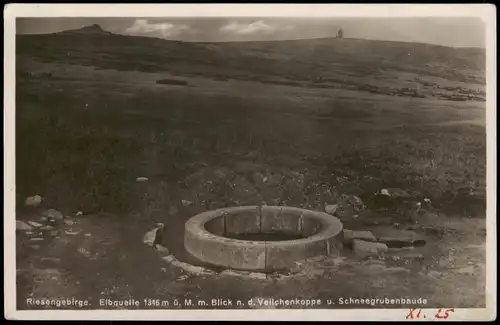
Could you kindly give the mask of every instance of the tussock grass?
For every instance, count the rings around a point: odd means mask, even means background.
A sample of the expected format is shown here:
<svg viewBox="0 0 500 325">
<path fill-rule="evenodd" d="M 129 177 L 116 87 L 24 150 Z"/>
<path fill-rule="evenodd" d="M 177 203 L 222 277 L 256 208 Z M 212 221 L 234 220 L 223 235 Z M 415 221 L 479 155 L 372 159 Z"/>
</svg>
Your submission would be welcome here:
<svg viewBox="0 0 500 325">
<path fill-rule="evenodd" d="M 471 203 L 463 198 L 476 197 L 476 213 L 481 210 L 485 200 L 485 128 L 459 125 L 442 126 L 428 122 L 440 116 L 450 117 L 458 111 L 451 106 L 447 114 L 418 107 L 395 109 L 391 105 L 366 102 L 328 102 L 321 104 L 314 110 L 305 110 L 298 106 L 275 106 L 273 101 L 226 95 L 208 96 L 193 94 L 187 97 L 180 93 L 158 94 L 137 92 L 125 99 L 112 92 L 98 94 L 89 108 L 83 108 L 86 99 L 77 94 L 25 91 L 21 89 L 18 99 L 17 144 L 17 177 L 20 199 L 33 193 L 42 193 L 59 206 L 80 206 L 111 211 L 128 211 L 136 209 L 141 204 L 133 185 L 137 176 L 148 176 L 151 181 L 166 182 L 170 192 L 180 193 L 178 182 L 201 168 L 233 168 L 233 163 L 250 161 L 267 167 L 267 171 L 283 171 L 283 176 L 293 179 L 286 170 L 302 173 L 307 182 L 324 184 L 338 192 L 350 192 L 363 196 L 385 187 L 398 187 L 418 192 L 423 197 L 429 197 L 439 209 L 462 214 Z M 299 207 L 311 199 L 301 197 L 288 203 Z M 151 187 L 150 197 L 156 195 Z M 468 191 L 475 194 L 471 196 L 464 195 Z"/>
</svg>

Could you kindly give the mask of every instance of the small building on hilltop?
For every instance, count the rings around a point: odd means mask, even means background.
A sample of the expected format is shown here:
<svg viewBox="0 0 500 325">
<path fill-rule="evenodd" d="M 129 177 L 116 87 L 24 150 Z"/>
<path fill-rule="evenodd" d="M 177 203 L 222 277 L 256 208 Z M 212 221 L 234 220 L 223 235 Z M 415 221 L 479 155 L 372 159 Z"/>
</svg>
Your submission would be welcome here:
<svg viewBox="0 0 500 325">
<path fill-rule="evenodd" d="M 340 28 L 337 33 L 336 38 L 343 38 L 343 30 Z"/>
</svg>

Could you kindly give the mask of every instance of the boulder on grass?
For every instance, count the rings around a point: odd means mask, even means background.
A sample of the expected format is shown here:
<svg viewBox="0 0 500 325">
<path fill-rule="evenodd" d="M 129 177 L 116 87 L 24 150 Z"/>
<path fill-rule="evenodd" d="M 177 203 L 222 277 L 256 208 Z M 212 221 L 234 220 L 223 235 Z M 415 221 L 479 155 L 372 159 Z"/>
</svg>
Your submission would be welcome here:
<svg viewBox="0 0 500 325">
<path fill-rule="evenodd" d="M 25 200 L 25 204 L 26 206 L 35 207 L 40 205 L 43 199 L 42 197 L 38 195 L 34 195 L 34 196 L 27 197 Z"/>
<path fill-rule="evenodd" d="M 62 213 L 55 209 L 50 209 L 48 210 L 43 212 L 42 215 L 42 216 L 47 218 L 50 221 L 60 222 L 61 221 L 64 219 L 64 215 Z"/>
<path fill-rule="evenodd" d="M 22 221 L 16 220 L 16 231 L 30 231 L 34 228 L 33 227 L 27 224 Z"/>
<path fill-rule="evenodd" d="M 325 212 L 331 215 L 334 215 L 337 209 L 337 205 L 335 204 L 333 205 L 325 205 Z"/>
</svg>

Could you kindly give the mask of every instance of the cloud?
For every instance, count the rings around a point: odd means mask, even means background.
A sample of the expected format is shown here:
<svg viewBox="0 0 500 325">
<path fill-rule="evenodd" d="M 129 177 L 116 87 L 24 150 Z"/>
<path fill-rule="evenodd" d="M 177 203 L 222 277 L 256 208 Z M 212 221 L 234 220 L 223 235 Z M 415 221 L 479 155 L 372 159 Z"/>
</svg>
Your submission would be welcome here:
<svg viewBox="0 0 500 325">
<path fill-rule="evenodd" d="M 179 35 L 180 34 L 188 32 L 194 32 L 188 25 L 182 24 L 178 25 L 164 22 L 160 23 L 150 23 L 145 19 L 136 19 L 132 26 L 128 27 L 125 31 L 127 34 L 136 35 L 141 35 L 156 36 L 164 38 L 167 38 Z"/>
<path fill-rule="evenodd" d="M 261 20 L 250 23 L 231 22 L 225 25 L 220 28 L 220 32 L 241 35 L 264 34 L 270 34 L 279 31 L 290 30 L 294 28 L 291 26 L 286 26 L 272 25 L 265 22 Z"/>
</svg>

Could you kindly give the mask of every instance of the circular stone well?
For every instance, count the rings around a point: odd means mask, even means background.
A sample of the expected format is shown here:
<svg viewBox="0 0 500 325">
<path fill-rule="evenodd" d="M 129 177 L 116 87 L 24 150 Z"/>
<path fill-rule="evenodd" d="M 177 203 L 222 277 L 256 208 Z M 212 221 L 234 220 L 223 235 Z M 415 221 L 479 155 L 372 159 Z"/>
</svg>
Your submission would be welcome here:
<svg viewBox="0 0 500 325">
<path fill-rule="evenodd" d="M 280 270 L 289 269 L 295 266 L 295 262 L 322 255 L 328 255 L 333 251 L 339 251 L 339 237 L 342 233 L 342 223 L 336 218 L 328 214 L 299 208 L 275 206 L 244 206 L 227 208 L 204 212 L 194 216 L 186 222 L 184 244 L 187 252 L 199 260 L 216 266 L 239 270 L 271 272 Z M 244 240 L 250 237 L 254 240 Z"/>
</svg>

